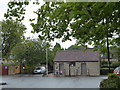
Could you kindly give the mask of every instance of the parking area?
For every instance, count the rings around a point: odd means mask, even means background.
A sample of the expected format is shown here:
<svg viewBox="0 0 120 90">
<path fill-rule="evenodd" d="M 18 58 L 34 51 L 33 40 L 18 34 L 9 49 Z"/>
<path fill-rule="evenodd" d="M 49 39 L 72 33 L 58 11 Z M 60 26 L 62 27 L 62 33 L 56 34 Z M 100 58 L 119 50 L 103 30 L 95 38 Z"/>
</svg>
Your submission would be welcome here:
<svg viewBox="0 0 120 90">
<path fill-rule="evenodd" d="M 3 76 L 2 78 L 2 82 L 6 82 L 8 84 L 6 85 L 2 85 L 2 88 L 99 88 L 100 81 L 106 78 L 107 78 L 107 76 L 103 76 L 91 77 L 85 77 L 81 76 L 77 77 L 43 77 L 40 75 L 21 75 L 23 76 L 18 75 L 16 76 Z"/>
</svg>

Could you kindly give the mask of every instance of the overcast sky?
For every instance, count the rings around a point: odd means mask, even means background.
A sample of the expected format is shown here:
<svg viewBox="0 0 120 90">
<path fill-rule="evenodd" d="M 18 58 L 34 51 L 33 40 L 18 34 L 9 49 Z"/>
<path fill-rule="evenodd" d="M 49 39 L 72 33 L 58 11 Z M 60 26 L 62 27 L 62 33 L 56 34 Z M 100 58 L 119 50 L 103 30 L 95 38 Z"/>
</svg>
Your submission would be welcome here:
<svg viewBox="0 0 120 90">
<path fill-rule="evenodd" d="M 40 5 L 43 5 L 45 3 L 41 0 L 39 1 L 41 1 L 40 4 L 39 6 L 33 5 L 31 2 L 30 5 L 27 6 L 26 9 L 25 19 L 24 19 L 23 23 L 26 27 L 27 29 L 25 35 L 25 37 L 37 38 L 37 35 L 39 34 L 32 34 L 31 32 L 32 28 L 30 24 L 29 19 L 37 18 L 37 15 L 32 12 L 35 11 L 40 7 Z M 8 9 L 7 3 L 11 0 L 0 0 L 0 20 L 1 22 L 4 18 L 4 13 L 8 12 L 7 11 L 7 7 Z M 66 48 L 70 47 L 70 46 L 75 44 L 75 40 L 69 41 L 67 41 L 63 43 L 62 42 L 61 40 L 56 40 L 55 38 L 55 41 L 50 43 L 54 46 L 56 42 L 60 43 L 61 45 L 61 47 Z"/>
</svg>

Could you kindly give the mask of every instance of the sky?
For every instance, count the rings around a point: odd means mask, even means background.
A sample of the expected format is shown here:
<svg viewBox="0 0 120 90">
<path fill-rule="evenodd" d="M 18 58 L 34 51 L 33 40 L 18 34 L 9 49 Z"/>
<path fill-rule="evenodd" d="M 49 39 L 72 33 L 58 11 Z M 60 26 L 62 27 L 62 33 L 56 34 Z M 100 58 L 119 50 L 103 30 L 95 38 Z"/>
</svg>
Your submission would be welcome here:
<svg viewBox="0 0 120 90">
<path fill-rule="evenodd" d="M 33 5 L 31 2 L 30 5 L 27 6 L 26 9 L 25 19 L 24 19 L 23 23 L 26 27 L 27 29 L 25 35 L 24 33 L 25 37 L 32 37 L 30 38 L 34 39 L 38 38 L 38 34 L 37 33 L 33 34 L 31 33 L 32 27 L 30 24 L 29 19 L 37 18 L 37 15 L 32 12 L 35 11 L 40 7 L 40 5 L 43 5 L 45 3 L 41 0 L 40 0 L 40 4 L 39 6 Z M 8 12 L 7 11 L 7 7 L 8 9 L 7 3 L 11 0 L 0 0 L 0 21 L 1 21 L 5 19 L 4 17 L 4 13 Z M 70 47 L 70 46 L 75 44 L 76 40 L 73 39 L 72 41 L 67 41 L 63 43 L 61 39 L 55 39 L 55 40 L 51 42 L 51 43 L 53 47 L 56 43 L 57 42 L 58 44 L 59 42 L 62 48 L 66 48 Z"/>
</svg>

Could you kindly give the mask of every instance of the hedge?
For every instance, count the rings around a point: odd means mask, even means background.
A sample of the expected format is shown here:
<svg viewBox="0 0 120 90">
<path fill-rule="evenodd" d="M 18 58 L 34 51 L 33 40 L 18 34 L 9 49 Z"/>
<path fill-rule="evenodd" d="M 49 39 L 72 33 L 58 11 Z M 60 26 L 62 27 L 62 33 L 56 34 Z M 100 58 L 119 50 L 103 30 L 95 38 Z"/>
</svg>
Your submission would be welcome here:
<svg viewBox="0 0 120 90">
<path fill-rule="evenodd" d="M 110 62 L 110 66 L 111 68 L 115 68 L 119 66 L 120 66 L 120 62 L 112 61 Z M 101 68 L 108 68 L 108 61 L 101 61 Z"/>
<path fill-rule="evenodd" d="M 104 80 L 100 82 L 100 88 L 115 88 L 120 89 L 120 78 L 118 78 L 118 76 L 114 74 L 108 74 L 108 79 L 104 79 Z"/>
<path fill-rule="evenodd" d="M 101 68 L 100 70 L 100 74 L 103 75 L 107 75 L 109 73 L 109 69 L 107 68 Z M 110 68 L 110 73 L 113 73 L 114 69 L 115 68 Z"/>
</svg>

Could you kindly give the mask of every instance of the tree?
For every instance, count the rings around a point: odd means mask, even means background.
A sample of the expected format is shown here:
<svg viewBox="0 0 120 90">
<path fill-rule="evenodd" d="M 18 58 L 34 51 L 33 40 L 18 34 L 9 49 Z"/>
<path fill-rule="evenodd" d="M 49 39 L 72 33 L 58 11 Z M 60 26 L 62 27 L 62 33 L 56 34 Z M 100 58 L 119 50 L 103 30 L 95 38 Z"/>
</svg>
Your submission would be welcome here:
<svg viewBox="0 0 120 90">
<path fill-rule="evenodd" d="M 106 40 L 108 36 L 109 42 L 109 44 L 112 45 L 115 43 L 118 43 L 120 40 L 120 38 L 118 37 L 113 37 L 118 35 L 119 36 L 120 34 L 120 30 L 119 26 L 120 16 L 119 17 L 120 8 L 119 10 L 120 2 L 114 2 L 116 3 L 108 2 L 104 2 L 100 3 L 96 2 L 90 2 L 80 3 L 74 2 L 70 3 L 66 2 L 67 3 L 61 2 L 47 2 L 42 6 L 35 12 L 38 16 L 37 21 L 37 23 L 31 23 L 34 29 L 33 32 L 41 32 L 40 36 L 39 34 L 40 39 L 45 39 L 50 41 L 55 39 L 56 38 L 61 38 L 64 40 L 62 41 L 71 40 L 70 37 L 76 38 L 78 44 L 86 44 L 86 43 L 94 45 L 96 47 L 101 49 L 102 47 L 106 45 Z M 20 6 L 21 4 L 13 3 L 14 5 L 9 4 L 9 9 L 15 5 L 16 5 Z M 24 7 L 25 3 L 22 3 L 23 7 Z M 11 15 L 8 13 L 6 13 L 10 15 L 7 16 L 10 16 Z M 68 29 L 68 27 L 70 28 L 72 29 Z"/>
<path fill-rule="evenodd" d="M 62 50 L 63 50 L 60 45 L 59 43 L 55 43 L 57 44 L 53 47 L 55 48 L 50 49 L 49 47 L 48 52 L 48 63 L 50 67 L 53 67 L 53 63 L 54 65 L 53 61 L 55 57 L 57 51 Z"/>
<path fill-rule="evenodd" d="M 55 53 L 60 50 L 62 50 L 61 45 L 58 43 L 56 43 L 56 44 L 53 49 L 53 50 Z"/>
<path fill-rule="evenodd" d="M 120 2 L 114 2 L 116 3 L 108 2 L 104 2 L 100 3 L 96 2 L 79 3 L 73 2 L 75 3 L 54 2 L 48 3 L 50 2 L 46 2 L 42 7 L 35 12 L 38 16 L 37 21 L 37 23 L 31 23 L 31 24 L 34 29 L 33 33 L 34 32 L 41 32 L 41 35 L 39 35 L 40 39 L 50 40 L 49 41 L 56 39 L 54 38 L 62 38 L 62 41 L 71 40 L 70 38 L 72 37 L 76 39 L 77 39 L 77 44 L 81 44 L 85 45 L 87 43 L 96 47 L 94 49 L 103 50 L 107 43 L 108 60 L 109 62 L 109 45 L 111 45 L 118 44 L 120 40 L 120 29 L 119 25 L 120 19 Z"/>
<path fill-rule="evenodd" d="M 24 18 L 25 10 L 26 12 L 25 6 L 30 4 L 29 3 L 28 1 L 20 2 L 22 1 L 15 1 L 11 2 L 12 1 L 8 2 L 8 6 L 7 13 L 4 14 L 4 17 L 6 17 L 6 19 L 13 19 L 13 17 L 16 17 L 14 19 L 17 21 L 21 22 Z"/>
<path fill-rule="evenodd" d="M 36 13 L 38 16 L 37 24 L 30 24 L 34 27 L 34 31 L 36 32 L 40 32 L 43 34 L 39 37 L 42 39 L 45 38 L 49 40 L 54 40 L 54 38 L 63 38 L 63 41 L 70 40 L 70 37 L 73 37 L 77 39 L 77 43 L 79 44 L 83 44 L 85 45 L 86 43 L 94 45 L 97 49 L 101 50 L 102 49 L 103 51 L 103 47 L 107 44 L 107 49 L 109 65 L 109 73 L 110 71 L 110 60 L 109 49 L 109 45 L 113 45 L 113 43 L 117 43 L 118 39 L 120 42 L 120 38 L 118 37 L 114 37 L 114 34 L 120 36 L 120 29 L 119 25 L 120 19 L 120 10 L 119 8 L 120 4 L 119 2 L 117 3 L 71 3 L 48 3 L 44 4 Z M 68 29 L 68 27 L 70 28 L 72 29 Z"/>
<path fill-rule="evenodd" d="M 43 34 L 39 37 L 42 39 L 45 38 L 49 40 L 54 40 L 54 38 L 63 38 L 63 41 L 70 40 L 70 37 L 73 37 L 77 39 L 77 43 L 79 44 L 83 44 L 85 45 L 86 43 L 94 45 L 97 49 L 101 50 L 107 43 L 107 49 L 109 65 L 109 72 L 110 70 L 110 60 L 109 49 L 109 45 L 113 45 L 113 43 L 117 43 L 118 39 L 119 41 L 120 39 L 119 37 L 114 37 L 114 34 L 120 36 L 120 28 L 119 26 L 120 18 L 119 14 L 120 10 L 119 8 L 120 4 L 119 2 L 117 3 L 71 3 L 48 3 L 44 4 L 36 13 L 38 16 L 37 24 L 30 24 L 34 27 L 34 31 L 36 32 L 40 32 Z M 68 27 L 70 28 L 72 29 L 68 29 Z M 108 10 L 109 8 L 109 12 Z"/>
<path fill-rule="evenodd" d="M 17 22 L 13 20 L 5 20 L 7 21 L 2 21 L 2 28 L 0 29 L 2 36 L 2 42 L 3 40 L 2 45 L 2 54 L 3 58 L 8 58 L 11 51 L 13 47 L 15 47 L 17 43 L 21 42 L 22 40 L 23 39 L 24 39 L 23 33 L 24 34 L 26 28 L 25 27 L 22 23 Z"/>
<path fill-rule="evenodd" d="M 83 50 L 88 48 L 85 46 L 80 46 L 76 44 L 74 45 L 73 45 L 67 49 L 70 50 Z"/>
<path fill-rule="evenodd" d="M 22 42 L 17 45 L 12 49 L 11 56 L 14 61 L 19 63 L 20 65 L 23 64 L 28 67 L 30 68 L 28 69 L 32 69 L 30 71 L 37 66 L 41 64 L 45 64 L 46 62 L 45 57 L 46 59 L 45 54 L 46 56 L 45 50 L 46 49 L 42 47 L 46 44 L 45 43 L 39 40 L 26 40 Z"/>
<path fill-rule="evenodd" d="M 113 38 L 114 34 L 118 35 L 120 34 L 119 23 L 119 10 L 118 8 L 120 4 L 118 3 L 55 3 L 49 4 L 51 3 L 47 3 L 43 5 L 36 13 L 38 16 L 38 20 L 37 24 L 32 24 L 33 27 L 35 32 L 42 32 L 41 38 L 46 38 L 50 40 L 52 40 L 55 38 L 63 38 L 63 41 L 69 40 L 71 36 L 77 39 L 78 40 L 77 42 L 81 44 L 85 44 L 87 43 L 92 44 L 95 46 L 102 46 L 106 44 L 106 40 L 107 36 L 108 36 L 110 44 L 112 44 L 114 40 L 117 44 L 116 40 L 120 38 L 119 37 L 115 38 Z M 69 26 L 72 29 L 68 29 Z M 108 10 L 109 8 L 109 12 Z"/>
<path fill-rule="evenodd" d="M 25 40 L 25 41 L 19 44 L 15 47 L 13 49 L 11 55 L 12 55 L 14 60 L 18 62 L 22 62 L 21 61 L 25 63 L 26 64 L 31 65 L 35 65 L 43 63 L 45 63 L 45 50 L 46 49 L 42 48 L 43 43 L 39 41 L 29 40 Z"/>
</svg>

